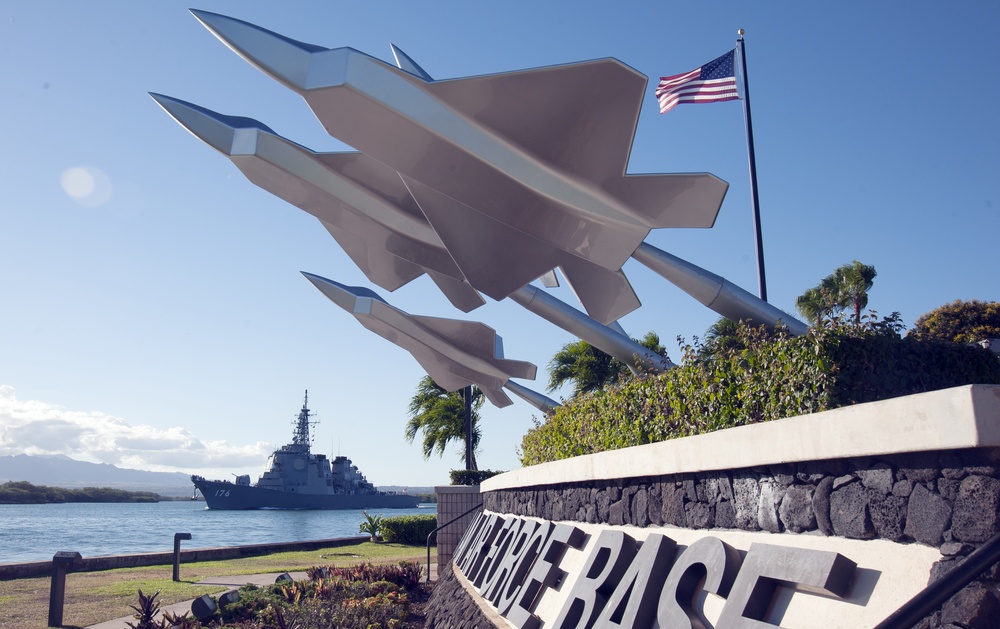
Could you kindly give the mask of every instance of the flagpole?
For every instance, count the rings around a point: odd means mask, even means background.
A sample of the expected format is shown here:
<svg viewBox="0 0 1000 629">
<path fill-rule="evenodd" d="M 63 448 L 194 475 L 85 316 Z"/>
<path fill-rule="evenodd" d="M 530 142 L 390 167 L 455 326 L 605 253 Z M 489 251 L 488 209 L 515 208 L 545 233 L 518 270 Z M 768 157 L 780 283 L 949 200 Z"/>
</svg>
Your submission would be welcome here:
<svg viewBox="0 0 1000 629">
<path fill-rule="evenodd" d="M 753 136 L 749 88 L 746 63 L 745 44 L 743 37 L 745 31 L 741 28 L 738 33 L 737 47 L 740 53 L 744 98 L 744 112 L 747 140 L 753 216 L 754 224 L 758 279 L 759 297 L 766 302 L 767 298 L 761 226 Z"/>
</svg>

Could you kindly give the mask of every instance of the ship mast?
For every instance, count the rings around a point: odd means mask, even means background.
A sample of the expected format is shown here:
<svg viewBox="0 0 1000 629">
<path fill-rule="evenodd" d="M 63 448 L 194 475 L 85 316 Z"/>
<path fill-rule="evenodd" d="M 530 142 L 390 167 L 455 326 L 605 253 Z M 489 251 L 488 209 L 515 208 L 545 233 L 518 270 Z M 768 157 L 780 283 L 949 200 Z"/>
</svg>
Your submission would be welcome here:
<svg viewBox="0 0 1000 629">
<path fill-rule="evenodd" d="M 310 435 L 310 427 L 313 422 L 308 421 L 311 415 L 308 406 L 308 390 L 306 390 L 304 402 L 301 410 L 298 416 L 296 427 L 293 436 L 293 444 L 301 446 L 309 453 L 311 440 Z"/>
</svg>

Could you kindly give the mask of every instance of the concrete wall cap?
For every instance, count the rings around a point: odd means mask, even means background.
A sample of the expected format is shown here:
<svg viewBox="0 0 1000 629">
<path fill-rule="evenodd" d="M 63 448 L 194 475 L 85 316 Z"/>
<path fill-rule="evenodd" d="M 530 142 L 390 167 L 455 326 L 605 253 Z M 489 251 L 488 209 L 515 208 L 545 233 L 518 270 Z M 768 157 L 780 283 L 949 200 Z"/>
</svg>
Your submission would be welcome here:
<svg viewBox="0 0 1000 629">
<path fill-rule="evenodd" d="M 689 473 L 806 461 L 954 449 L 1000 446 L 1000 385 L 968 385 L 858 405 L 683 438 L 545 463 L 515 470 L 484 480 L 481 486 L 483 492 L 567 483 Z"/>
</svg>

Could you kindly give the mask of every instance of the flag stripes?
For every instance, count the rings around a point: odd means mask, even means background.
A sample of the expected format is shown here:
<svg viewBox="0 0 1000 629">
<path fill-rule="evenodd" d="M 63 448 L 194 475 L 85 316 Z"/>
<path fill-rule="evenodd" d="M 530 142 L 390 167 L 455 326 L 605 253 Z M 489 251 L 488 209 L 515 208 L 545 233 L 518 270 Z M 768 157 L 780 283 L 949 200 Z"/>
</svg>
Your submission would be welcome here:
<svg viewBox="0 0 1000 629">
<path fill-rule="evenodd" d="M 729 101 L 739 98 L 734 69 L 734 51 L 730 51 L 718 58 L 694 70 L 682 74 L 666 77 L 662 77 L 655 94 L 659 102 L 661 115 L 680 103 L 703 103 Z"/>
</svg>

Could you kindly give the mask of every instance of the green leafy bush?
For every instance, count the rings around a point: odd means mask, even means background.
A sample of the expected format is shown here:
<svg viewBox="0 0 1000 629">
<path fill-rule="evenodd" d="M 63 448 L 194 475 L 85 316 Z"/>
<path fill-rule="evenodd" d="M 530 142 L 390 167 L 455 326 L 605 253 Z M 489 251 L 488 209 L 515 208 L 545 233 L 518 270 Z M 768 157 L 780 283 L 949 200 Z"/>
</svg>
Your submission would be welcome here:
<svg viewBox="0 0 1000 629">
<path fill-rule="evenodd" d="M 227 626 L 252 627 L 401 627 L 409 612 L 409 594 L 419 589 L 422 566 L 417 562 L 401 561 L 396 565 L 361 564 L 339 568 L 335 566 L 311 568 L 308 572 L 308 579 L 259 587 L 248 585 L 240 589 L 238 600 L 221 610 L 221 619 Z"/>
<path fill-rule="evenodd" d="M 783 329 L 771 330 L 739 324 L 734 332 L 736 341 L 709 346 L 682 344 L 683 364 L 663 374 L 634 379 L 615 387 L 574 399 L 531 428 L 521 442 L 521 462 L 527 465 L 709 432 L 720 429 L 811 413 L 842 406 L 968 384 L 1000 384 L 1000 359 L 982 348 L 901 338 L 899 317 L 895 314 L 880 321 L 870 314 L 858 326 L 836 319 L 813 328 L 807 336 L 791 337 Z"/>
<path fill-rule="evenodd" d="M 969 344 L 992 338 L 1000 338 L 1000 302 L 985 302 L 977 300 L 968 301 L 956 300 L 922 315 L 916 320 L 910 334 L 921 340 L 937 340 Z"/>
<path fill-rule="evenodd" d="M 349 567 L 339 568 L 335 566 L 310 568 L 307 572 L 309 578 L 315 581 L 322 579 L 340 579 L 350 582 L 358 581 L 368 583 L 383 582 L 392 584 L 408 591 L 412 591 L 419 586 L 423 568 L 419 562 L 403 560 L 394 565 L 376 564 L 369 563 L 357 564 Z"/>
<path fill-rule="evenodd" d="M 503 471 L 485 470 L 450 470 L 451 485 L 478 485 L 484 480 L 493 476 L 503 473 Z"/>
<path fill-rule="evenodd" d="M 385 541 L 403 544 L 425 546 L 428 535 L 437 527 L 437 520 L 436 515 L 416 515 L 412 516 L 397 516 L 385 518 L 382 522 L 382 534 Z M 436 543 L 436 536 L 431 539 L 432 546 Z"/>
</svg>

